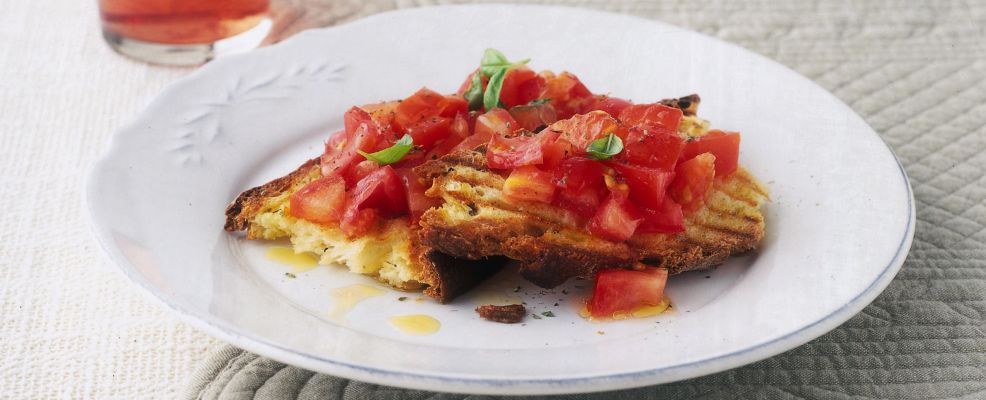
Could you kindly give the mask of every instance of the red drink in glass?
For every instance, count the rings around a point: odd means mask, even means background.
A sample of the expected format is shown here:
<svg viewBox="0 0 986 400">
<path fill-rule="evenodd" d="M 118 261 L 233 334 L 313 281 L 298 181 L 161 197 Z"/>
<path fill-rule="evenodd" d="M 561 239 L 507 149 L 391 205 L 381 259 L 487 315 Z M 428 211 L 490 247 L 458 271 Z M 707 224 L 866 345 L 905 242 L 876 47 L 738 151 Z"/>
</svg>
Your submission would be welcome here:
<svg viewBox="0 0 986 400">
<path fill-rule="evenodd" d="M 269 0 L 99 0 L 104 36 L 114 49 L 126 55 L 146 61 L 167 64 L 194 64 L 204 62 L 216 55 L 216 42 L 248 32 L 265 21 Z M 253 46 L 259 43 L 259 39 L 254 41 Z"/>
</svg>

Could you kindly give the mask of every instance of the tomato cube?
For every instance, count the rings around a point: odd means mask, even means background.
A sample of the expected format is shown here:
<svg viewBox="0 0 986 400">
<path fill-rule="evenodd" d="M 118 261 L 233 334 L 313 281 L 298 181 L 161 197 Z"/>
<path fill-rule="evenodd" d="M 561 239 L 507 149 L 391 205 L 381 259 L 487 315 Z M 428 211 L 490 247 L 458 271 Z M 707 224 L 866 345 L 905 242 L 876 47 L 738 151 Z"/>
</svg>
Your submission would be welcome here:
<svg viewBox="0 0 986 400">
<path fill-rule="evenodd" d="M 511 107 L 526 104 L 536 99 L 542 90 L 545 84 L 545 79 L 526 66 L 520 66 L 510 70 L 504 78 L 500 94 L 500 102 L 507 107 Z"/>
<path fill-rule="evenodd" d="M 509 113 L 518 123 L 518 127 L 531 131 L 538 131 L 551 124 L 557 121 L 557 116 L 553 107 L 548 104 L 539 104 L 535 105 L 526 105 L 516 106 L 509 109 Z"/>
<path fill-rule="evenodd" d="M 712 187 L 716 172 L 714 166 L 716 158 L 712 153 L 703 153 L 678 165 L 675 176 L 668 189 L 668 193 L 675 202 L 681 205 L 684 212 L 691 212 L 700 208 L 704 203 L 705 196 Z"/>
<path fill-rule="evenodd" d="M 639 307 L 659 305 L 664 298 L 664 291 L 668 275 L 668 270 L 659 268 L 646 268 L 642 271 L 619 269 L 610 269 L 602 270 L 597 273 L 592 296 L 587 305 L 590 315 L 594 318 L 613 318 L 616 313 L 630 313 Z"/>
<path fill-rule="evenodd" d="M 712 153 L 715 157 L 715 172 L 716 176 L 727 176 L 735 172 L 738 166 L 740 139 L 740 134 L 736 132 L 725 132 L 717 130 L 712 130 L 705 135 L 698 137 L 686 144 L 683 152 L 682 159 L 687 160 L 703 153 Z"/>
<path fill-rule="evenodd" d="M 685 142 L 676 132 L 651 125 L 639 125 L 629 128 L 624 143 L 624 150 L 615 158 L 638 165 L 672 171 L 677 163 L 685 146 Z"/>
<path fill-rule="evenodd" d="M 570 142 L 580 154 L 584 154 L 587 147 L 595 140 L 604 137 L 610 133 L 614 133 L 619 126 L 617 121 L 608 114 L 602 111 L 592 111 L 592 112 L 556 122 L 548 127 L 547 129 L 561 133 L 561 137 Z"/>
<path fill-rule="evenodd" d="M 675 233 L 684 231 L 684 222 L 682 208 L 670 198 L 666 198 L 660 208 L 656 210 L 642 209 L 644 216 L 644 220 L 637 229 L 636 233 Z"/>
<path fill-rule="evenodd" d="M 407 208 L 412 222 L 418 221 L 424 212 L 433 207 L 437 207 L 441 205 L 441 199 L 426 196 L 425 192 L 428 188 L 421 180 L 419 176 L 413 172 L 410 168 L 394 170 L 400 178 L 406 190 Z"/>
<path fill-rule="evenodd" d="M 608 240 L 619 242 L 625 241 L 631 237 L 639 224 L 643 221 L 643 214 L 626 198 L 617 194 L 611 193 L 606 199 L 596 213 L 589 221 L 587 227 L 592 234 Z"/>
<path fill-rule="evenodd" d="M 679 108 L 670 107 L 659 104 L 641 104 L 628 107 L 621 111 L 618 118 L 622 123 L 628 126 L 635 126 L 645 124 L 651 125 L 668 130 L 672 132 L 676 132 L 682 116 L 682 112 Z"/>
<path fill-rule="evenodd" d="M 613 162 L 608 164 L 617 171 L 629 187 L 629 195 L 634 204 L 641 207 L 653 209 L 659 208 L 664 201 L 667 187 L 670 183 L 674 174 L 668 171 L 629 164 L 625 164 L 617 162 Z"/>
<path fill-rule="evenodd" d="M 447 110 L 457 106 L 449 103 L 451 98 L 426 88 L 422 88 L 415 93 L 398 104 L 395 109 L 394 124 L 397 129 L 401 131 L 405 131 L 418 122 L 422 120 L 438 116 L 454 116 L 456 112 Z M 465 104 L 465 101 L 460 99 L 462 104 L 456 103 L 460 106 Z"/>
<path fill-rule="evenodd" d="M 443 140 L 449 136 L 450 132 L 450 119 L 442 117 L 434 117 L 422 120 L 416 123 L 407 129 L 407 133 L 412 137 L 413 144 L 421 147 L 427 150 L 432 148 L 437 142 Z"/>
<path fill-rule="evenodd" d="M 504 194 L 512 199 L 528 201 L 535 201 L 545 203 L 551 203 L 554 197 L 555 187 L 552 181 L 552 174 L 542 170 L 534 166 L 527 165 L 514 169 L 505 181 L 503 189 Z"/>
<path fill-rule="evenodd" d="M 484 136 L 488 139 L 497 134 L 502 135 L 506 135 L 512 133 L 519 128 L 519 125 L 506 110 L 498 108 L 487 112 L 479 116 L 476 121 L 474 131 L 474 135 Z"/>
<path fill-rule="evenodd" d="M 558 137 L 558 133 L 550 131 L 543 131 L 539 134 L 521 135 L 508 138 L 498 134 L 493 135 L 486 151 L 487 162 L 490 167 L 496 169 L 511 169 L 527 165 L 538 165 L 543 163 L 545 146 L 553 144 Z"/>
<path fill-rule="evenodd" d="M 343 215 L 346 199 L 346 184 L 338 174 L 318 179 L 305 185 L 299 190 L 291 195 L 289 213 L 292 216 L 317 223 L 330 223 L 339 221 Z"/>
<path fill-rule="evenodd" d="M 596 96 L 593 103 L 590 104 L 581 112 L 586 113 L 597 110 L 603 111 L 614 117 L 618 117 L 621 111 L 633 105 L 630 101 L 619 98 L 606 96 Z"/>
</svg>

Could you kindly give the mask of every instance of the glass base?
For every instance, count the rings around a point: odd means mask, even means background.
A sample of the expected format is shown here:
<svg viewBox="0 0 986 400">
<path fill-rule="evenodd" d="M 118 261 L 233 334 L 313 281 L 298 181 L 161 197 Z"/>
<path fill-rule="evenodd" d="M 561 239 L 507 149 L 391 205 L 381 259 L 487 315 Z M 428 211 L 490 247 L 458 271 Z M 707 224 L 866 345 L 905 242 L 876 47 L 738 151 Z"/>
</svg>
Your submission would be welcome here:
<svg viewBox="0 0 986 400">
<path fill-rule="evenodd" d="M 203 64 L 215 58 L 250 50 L 259 46 L 271 30 L 272 24 L 270 18 L 264 18 L 257 26 L 234 36 L 211 43 L 183 44 L 167 44 L 150 42 L 132 39 L 104 29 L 103 34 L 105 40 L 113 50 L 123 55 L 140 61 L 154 64 L 178 66 L 187 66 Z"/>
</svg>

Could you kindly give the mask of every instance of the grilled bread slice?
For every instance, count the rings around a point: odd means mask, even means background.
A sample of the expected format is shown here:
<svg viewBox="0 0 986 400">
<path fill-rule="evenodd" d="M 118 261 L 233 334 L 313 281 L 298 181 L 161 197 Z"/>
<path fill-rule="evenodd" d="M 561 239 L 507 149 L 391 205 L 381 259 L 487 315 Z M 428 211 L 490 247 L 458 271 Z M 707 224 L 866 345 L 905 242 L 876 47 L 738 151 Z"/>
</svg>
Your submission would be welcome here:
<svg viewBox="0 0 986 400">
<path fill-rule="evenodd" d="M 494 257 L 475 260 L 457 259 L 434 251 L 420 242 L 417 225 L 412 225 L 406 217 L 380 220 L 367 234 L 354 238 L 347 238 L 338 227 L 319 224 L 293 217 L 289 211 L 291 195 L 306 184 L 320 177 L 319 158 L 308 161 L 289 174 L 243 192 L 226 209 L 225 231 L 246 231 L 246 238 L 271 240 L 286 237 L 290 239 L 296 252 L 309 252 L 319 256 L 319 264 L 343 264 L 353 272 L 370 276 L 401 290 L 423 290 L 425 294 L 445 303 L 472 287 L 497 271 L 504 263 L 505 259 Z"/>
<path fill-rule="evenodd" d="M 667 268 L 671 274 L 717 266 L 732 255 L 755 249 L 764 235 L 765 223 L 760 207 L 768 198 L 765 188 L 742 166 L 732 175 L 716 179 L 703 207 L 685 218 L 685 232 L 670 234 L 639 234 L 622 243 L 609 241 L 592 235 L 583 228 L 584 217 L 548 204 L 513 200 L 505 197 L 501 190 L 505 177 L 488 169 L 483 148 L 471 151 L 457 152 L 418 167 L 417 172 L 433 182 L 426 194 L 444 200 L 443 206 L 429 210 L 422 216 L 420 233 L 425 244 L 444 253 L 463 258 L 480 258 L 496 255 L 504 255 L 520 262 L 520 272 L 525 278 L 542 287 L 554 287 L 572 277 L 591 278 L 599 269 L 631 266 L 637 262 Z M 689 116 L 682 120 L 681 134 L 700 135 L 707 129 L 705 121 Z"/>
</svg>

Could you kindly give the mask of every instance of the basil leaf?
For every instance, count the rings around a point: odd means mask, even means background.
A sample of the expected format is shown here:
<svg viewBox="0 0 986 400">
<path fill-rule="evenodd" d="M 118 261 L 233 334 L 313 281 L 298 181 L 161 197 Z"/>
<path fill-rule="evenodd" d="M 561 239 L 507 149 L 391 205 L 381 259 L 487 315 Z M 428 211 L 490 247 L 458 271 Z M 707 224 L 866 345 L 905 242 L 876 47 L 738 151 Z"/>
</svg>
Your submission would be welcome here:
<svg viewBox="0 0 986 400">
<path fill-rule="evenodd" d="M 624 148 L 622 140 L 614 134 L 610 133 L 606 137 L 595 140 L 590 144 L 586 150 L 589 154 L 589 158 L 600 160 L 606 160 L 621 152 Z"/>
<path fill-rule="evenodd" d="M 500 93 L 502 89 L 503 82 L 507 72 L 507 69 L 500 69 L 490 77 L 483 99 L 483 104 L 487 111 L 492 110 L 500 105 Z"/>
<path fill-rule="evenodd" d="M 401 160 L 410 150 L 413 146 L 413 142 L 411 136 L 406 133 L 402 138 L 397 141 L 394 145 L 386 149 L 371 153 L 367 153 L 360 150 L 356 150 L 362 155 L 367 159 L 375 162 L 382 166 L 395 163 Z"/>
<path fill-rule="evenodd" d="M 536 99 L 531 101 L 526 105 L 540 105 L 549 103 L 551 100 L 550 98 L 547 98 L 543 99 Z"/>
<path fill-rule="evenodd" d="M 468 109 L 471 111 L 479 110 L 483 107 L 484 97 L 482 83 L 481 74 L 478 70 L 473 76 L 471 84 L 468 90 L 463 95 L 468 104 Z"/>
<path fill-rule="evenodd" d="M 481 60 L 481 67 L 480 69 L 484 77 L 492 77 L 498 70 L 511 68 L 528 63 L 531 59 L 527 59 L 512 63 L 507 59 L 503 53 L 495 49 L 487 48 Z"/>
</svg>

